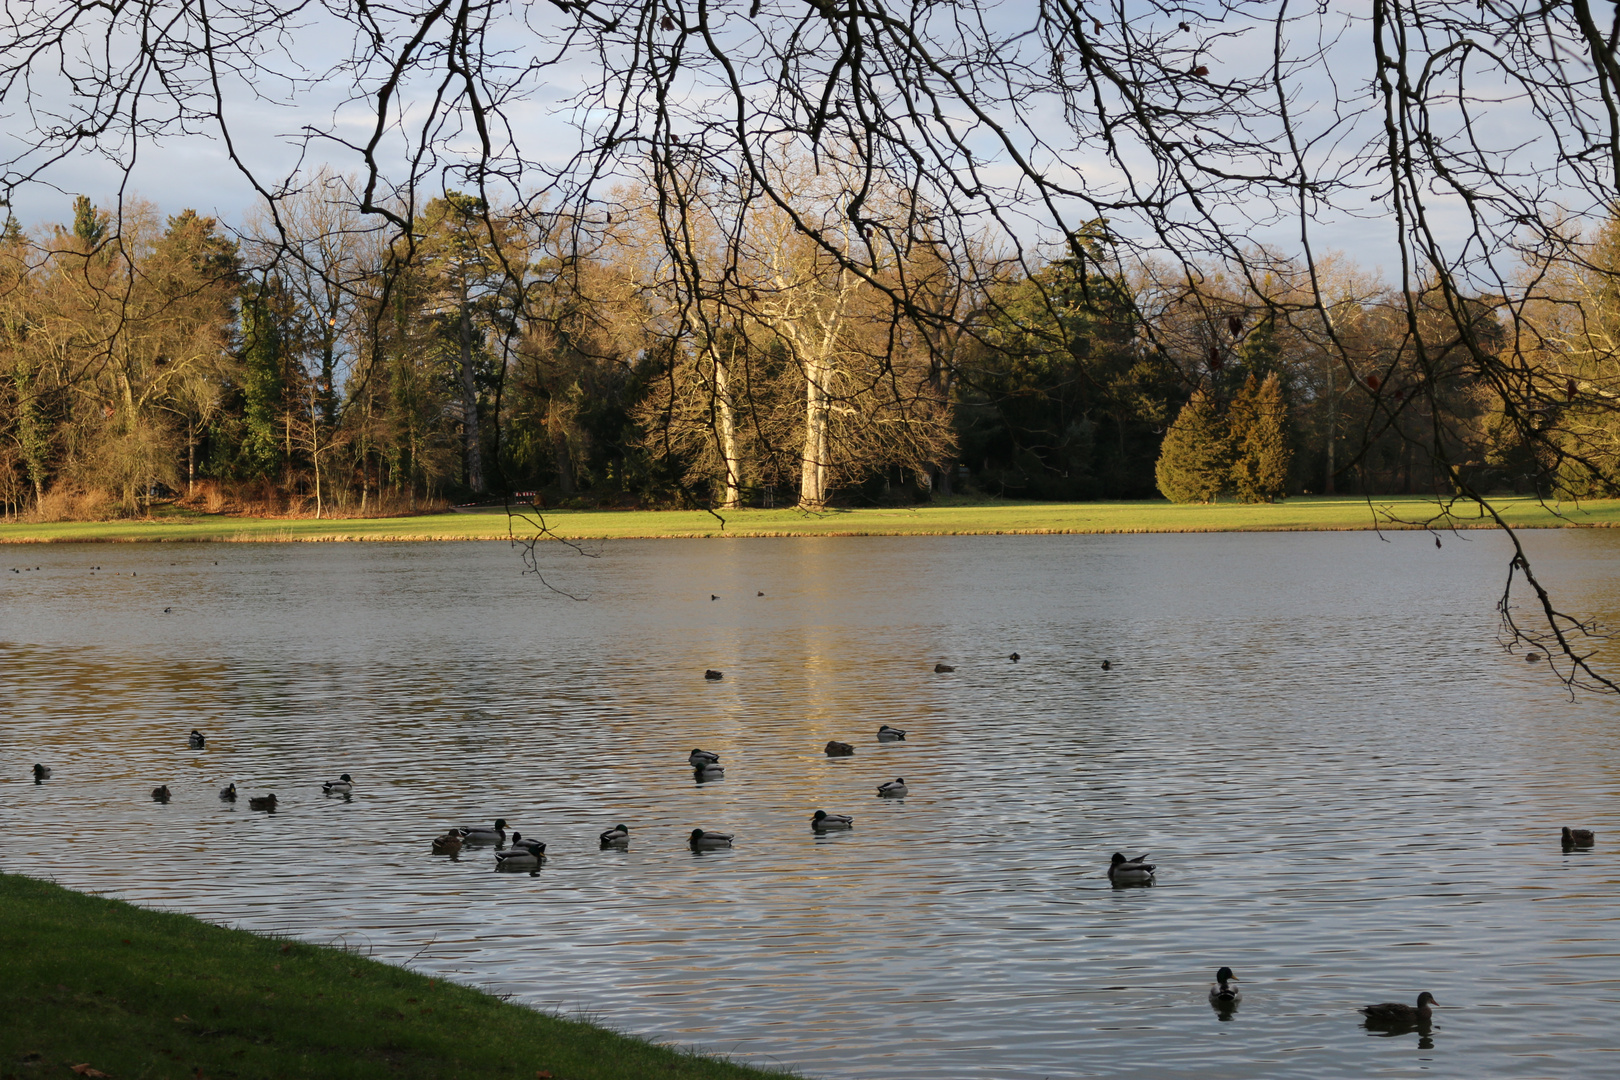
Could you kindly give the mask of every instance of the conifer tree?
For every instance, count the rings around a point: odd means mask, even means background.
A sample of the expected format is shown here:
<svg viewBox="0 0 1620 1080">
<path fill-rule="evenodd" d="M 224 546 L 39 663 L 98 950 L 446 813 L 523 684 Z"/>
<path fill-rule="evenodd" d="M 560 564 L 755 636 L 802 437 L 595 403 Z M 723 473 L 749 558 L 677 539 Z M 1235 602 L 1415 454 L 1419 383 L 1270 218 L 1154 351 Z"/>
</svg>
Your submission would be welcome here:
<svg viewBox="0 0 1620 1080">
<path fill-rule="evenodd" d="M 1261 381 L 1251 374 L 1240 392 L 1233 400 L 1229 415 L 1229 436 L 1231 444 L 1232 480 L 1238 498 L 1245 502 L 1272 502 L 1285 496 L 1291 453 L 1288 441 L 1288 408 L 1278 374 L 1274 370 Z"/>
<path fill-rule="evenodd" d="M 1185 405 L 1165 435 L 1156 468 L 1156 477 L 1159 490 L 1174 503 L 1212 502 L 1231 480 L 1231 458 L 1225 420 L 1200 389 Z"/>
</svg>

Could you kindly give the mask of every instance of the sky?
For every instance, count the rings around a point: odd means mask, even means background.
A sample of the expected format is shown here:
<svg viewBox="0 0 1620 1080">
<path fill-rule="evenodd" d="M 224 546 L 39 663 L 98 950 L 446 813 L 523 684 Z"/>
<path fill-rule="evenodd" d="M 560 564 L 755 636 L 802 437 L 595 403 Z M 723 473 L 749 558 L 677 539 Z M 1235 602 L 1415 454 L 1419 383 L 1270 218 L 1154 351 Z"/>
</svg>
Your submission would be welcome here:
<svg viewBox="0 0 1620 1080">
<path fill-rule="evenodd" d="M 354 144 L 366 139 L 369 102 L 353 100 L 353 83 L 323 75 L 347 53 L 343 28 L 312 20 L 299 29 L 286 53 L 263 56 L 265 64 L 292 77 L 223 78 L 234 143 L 240 155 L 261 178 L 280 179 L 301 163 L 307 172 L 322 164 L 340 172 L 355 172 L 359 159 L 353 150 L 329 141 L 306 144 L 301 135 L 311 127 L 325 127 Z M 205 130 L 143 142 L 128 173 L 107 157 L 81 152 L 58 163 L 40 179 L 12 190 L 13 210 L 26 228 L 70 220 L 74 195 L 85 194 L 102 207 L 113 206 L 120 195 L 146 198 L 168 214 L 188 207 L 239 227 L 259 200 L 247 179 L 232 161 L 218 132 Z M 1369 70 L 1370 50 L 1353 2 L 1329 3 L 1322 23 L 1300 23 L 1293 30 L 1295 48 L 1308 52 L 1318 31 L 1333 39 L 1330 62 L 1298 72 L 1296 105 L 1309 129 L 1324 130 L 1335 120 L 1334 99 L 1365 93 L 1361 72 Z M 525 156 L 547 163 L 562 163 L 579 143 L 565 99 L 594 73 L 590 53 L 566 51 L 526 99 L 511 106 L 512 134 Z M 1394 263 L 1394 224 L 1364 197 L 1313 223 L 1313 244 L 1319 253 L 1337 249 L 1368 270 Z M 13 83 L 0 112 L 0 157 L 10 157 L 36 137 L 41 113 L 61 112 L 72 104 L 64 82 L 46 73 L 25 88 Z M 1264 68 L 1272 42 L 1263 26 L 1211 46 L 1206 60 L 1217 73 Z M 510 19 L 491 40 L 494 47 L 512 47 L 515 62 L 543 53 L 539 35 L 556 33 L 556 24 L 525 26 Z M 1289 250 L 1297 248 L 1299 225 L 1285 217 L 1246 238 Z M 985 8 L 988 18 L 1013 26 L 1028 15 L 1028 0 Z M 1508 138 L 1525 117 L 1524 110 L 1498 105 L 1494 130 Z M 1345 139 L 1312 152 L 1324 158 L 1366 142 L 1365 122 Z M 1456 201 L 1437 197 L 1435 211 L 1457 231 L 1467 227 Z M 426 85 L 406 86 L 404 117 L 421 117 Z M 1037 132 L 1061 132 L 1060 114 L 1031 112 Z M 397 139 L 383 146 L 384 166 L 397 169 L 402 159 Z M 523 19 L 548 19 L 549 5 L 535 5 L 523 10 Z M 1211 33 L 1243 29 L 1237 19 L 1205 27 Z M 1107 172 L 1106 162 L 1065 162 L 1068 166 Z"/>
</svg>

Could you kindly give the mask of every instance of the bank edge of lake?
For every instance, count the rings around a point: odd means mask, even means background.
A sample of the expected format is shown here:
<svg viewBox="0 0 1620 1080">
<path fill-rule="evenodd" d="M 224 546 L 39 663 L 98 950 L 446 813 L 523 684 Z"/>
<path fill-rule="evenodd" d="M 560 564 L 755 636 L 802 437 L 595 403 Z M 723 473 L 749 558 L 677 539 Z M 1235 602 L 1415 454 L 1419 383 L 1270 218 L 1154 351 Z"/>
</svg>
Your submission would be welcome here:
<svg viewBox="0 0 1620 1080">
<path fill-rule="evenodd" d="M 154 911 L 13 874 L 0 874 L 0 956 L 5 956 L 6 978 L 0 981 L 0 1076 L 56 1075 L 77 1065 L 97 1070 L 79 1075 L 115 1077 L 300 1077 L 336 1080 L 553 1077 L 557 1080 L 641 1080 L 651 1076 L 697 1080 L 779 1080 L 786 1075 L 657 1045 L 586 1023 L 549 1016 L 481 991 L 364 958 L 350 951 L 220 927 L 185 915 Z"/>
<path fill-rule="evenodd" d="M 1434 499 L 1394 497 L 1369 500 L 1358 497 L 1310 497 L 1269 504 L 1176 505 L 1161 501 L 1068 504 L 1010 503 L 925 505 L 906 508 L 838 509 L 815 514 L 792 510 L 736 510 L 714 515 L 701 511 L 551 511 L 543 519 L 555 537 L 579 540 L 748 537 L 794 537 L 1024 535 L 1393 530 L 1430 528 L 1439 531 L 1496 527 L 1473 507 L 1458 504 L 1456 516 L 1443 514 Z M 539 518 L 532 513 L 511 519 L 500 507 L 474 512 L 400 518 L 322 519 L 269 519 L 169 513 L 149 519 L 94 522 L 0 524 L 0 543 L 151 542 L 314 542 L 502 540 L 534 536 Z M 1494 503 L 1512 525 L 1525 528 L 1620 527 L 1620 499 L 1548 506 L 1532 498 L 1512 497 Z"/>
</svg>

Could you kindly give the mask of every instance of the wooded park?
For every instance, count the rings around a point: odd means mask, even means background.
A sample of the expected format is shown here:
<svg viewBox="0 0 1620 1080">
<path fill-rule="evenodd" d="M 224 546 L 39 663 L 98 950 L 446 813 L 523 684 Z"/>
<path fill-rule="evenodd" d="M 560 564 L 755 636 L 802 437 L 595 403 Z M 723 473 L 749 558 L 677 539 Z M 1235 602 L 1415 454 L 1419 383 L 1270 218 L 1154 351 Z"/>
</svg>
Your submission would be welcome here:
<svg viewBox="0 0 1620 1080">
<path fill-rule="evenodd" d="M 266 235 L 266 216 L 236 226 L 138 203 L 113 232 L 107 214 L 81 195 L 66 222 L 24 229 L 10 217 L 0 247 L 0 496 L 8 513 L 46 520 L 142 513 L 156 493 L 209 509 L 312 516 L 388 514 L 529 491 L 551 506 L 899 505 L 957 491 L 1026 499 L 1273 500 L 1297 493 L 1449 494 L 1451 480 L 1434 463 L 1449 458 L 1480 490 L 1584 496 L 1610 494 L 1603 478 L 1569 460 L 1553 470 L 1508 420 L 1434 290 L 1422 297 L 1414 324 L 1391 286 L 1340 258 L 1315 267 L 1342 358 L 1325 335 L 1303 267 L 1280 267 L 1252 291 L 1227 267 L 1125 266 L 1103 220 L 1075 236 L 1083 261 L 1061 245 L 1027 271 L 980 250 L 959 266 L 944 246 L 919 243 L 855 274 L 796 233 L 781 212 L 740 205 L 723 183 L 693 189 L 673 219 L 651 189 L 625 188 L 593 227 L 515 212 L 456 192 L 428 201 L 412 250 L 359 218 L 346 180 L 327 175 L 282 211 L 289 235 Z M 1616 435 L 1609 411 L 1587 407 L 1620 312 L 1603 284 L 1566 272 L 1518 324 L 1537 335 L 1535 363 L 1567 378 L 1568 394 L 1541 418 L 1570 447 Z M 1480 343 L 1503 348 L 1502 297 L 1468 299 Z M 799 213 L 832 215 L 835 201 L 805 173 Z M 662 232 L 686 235 L 687 267 L 672 266 Z M 1617 244 L 1612 224 L 1596 239 L 1606 261 Z M 716 225 L 726 214 L 748 217 L 743 229 Z"/>
</svg>

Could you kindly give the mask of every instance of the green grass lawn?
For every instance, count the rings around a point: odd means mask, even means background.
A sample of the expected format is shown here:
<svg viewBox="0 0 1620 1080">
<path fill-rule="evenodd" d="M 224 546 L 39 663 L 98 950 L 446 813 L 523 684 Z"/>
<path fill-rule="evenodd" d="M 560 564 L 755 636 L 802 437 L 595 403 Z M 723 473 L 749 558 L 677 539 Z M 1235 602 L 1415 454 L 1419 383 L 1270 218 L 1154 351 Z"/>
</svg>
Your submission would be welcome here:
<svg viewBox="0 0 1620 1080">
<path fill-rule="evenodd" d="M 557 1019 L 465 987 L 362 958 L 338 949 L 274 939 L 85 895 L 28 878 L 0 874 L 0 1080 L 33 1077 L 103 1074 L 122 1080 L 142 1078 L 356 1078 L 622 1080 L 742 1080 L 783 1076 L 638 1041 L 585 1023 Z"/>
<path fill-rule="evenodd" d="M 951 535 L 1004 534 L 1351 530 L 1431 521 L 1440 512 L 1435 500 L 1413 497 L 1301 497 L 1274 504 L 1176 505 L 1161 501 L 1086 503 L 1045 503 L 953 501 L 910 508 L 832 510 L 814 515 L 789 509 L 729 511 L 719 518 L 701 511 L 550 511 L 544 521 L 560 537 L 589 539 L 737 536 Z M 148 520 L 0 525 L 0 542 L 447 540 L 506 539 L 508 516 L 499 510 L 411 517 L 327 520 L 247 518 L 165 511 Z M 1527 527 L 1620 526 L 1620 499 L 1547 508 L 1532 498 L 1506 497 L 1496 503 L 1512 524 Z M 1458 517 L 1433 521 L 1438 529 L 1490 526 L 1471 505 L 1457 504 Z M 526 521 L 510 522 L 520 536 L 534 531 Z"/>
</svg>

